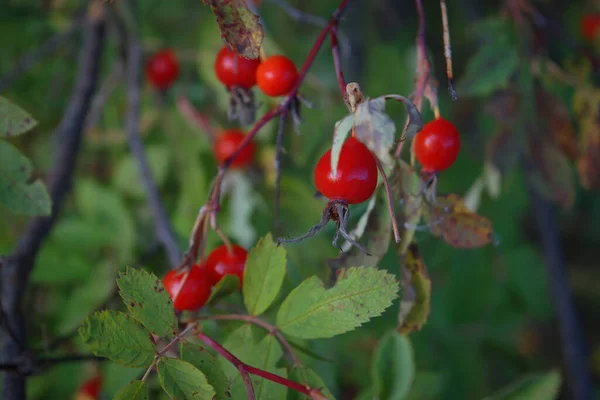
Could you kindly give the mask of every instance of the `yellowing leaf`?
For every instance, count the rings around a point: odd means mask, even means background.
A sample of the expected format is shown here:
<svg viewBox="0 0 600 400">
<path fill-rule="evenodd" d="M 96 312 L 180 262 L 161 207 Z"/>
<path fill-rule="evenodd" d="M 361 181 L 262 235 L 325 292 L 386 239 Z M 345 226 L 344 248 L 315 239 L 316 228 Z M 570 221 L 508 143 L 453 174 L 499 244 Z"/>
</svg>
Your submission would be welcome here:
<svg viewBox="0 0 600 400">
<path fill-rule="evenodd" d="M 223 38 L 232 49 L 240 55 L 246 58 L 255 59 L 259 57 L 264 35 L 262 26 L 259 22 L 259 17 L 251 12 L 247 7 L 244 0 L 203 0 L 205 4 L 210 6 L 216 18 Z"/>
<path fill-rule="evenodd" d="M 398 321 L 398 326 L 397 331 L 404 335 L 407 335 L 414 331 L 420 330 L 427 320 L 430 312 L 431 292 L 431 281 L 428 274 L 426 266 L 420 256 L 417 245 L 413 242 L 408 248 L 407 252 L 401 254 L 403 266 L 402 271 L 402 276 L 403 288 Z"/>
<path fill-rule="evenodd" d="M 577 143 L 577 138 L 575 134 L 575 130 L 567 107 L 558 97 L 539 87 L 538 87 L 535 94 L 538 110 L 540 116 L 539 120 L 545 122 L 547 130 L 557 146 L 561 149 L 564 154 L 572 160 L 576 159 L 579 154 L 579 149 Z"/>
<path fill-rule="evenodd" d="M 449 244 L 456 248 L 478 248 L 490 243 L 493 237 L 493 228 L 490 220 L 469 210 L 457 195 L 452 194 L 445 196 L 439 196 L 436 200 L 436 204 L 431 204 L 424 208 L 424 217 L 433 234 L 441 237 Z"/>
</svg>

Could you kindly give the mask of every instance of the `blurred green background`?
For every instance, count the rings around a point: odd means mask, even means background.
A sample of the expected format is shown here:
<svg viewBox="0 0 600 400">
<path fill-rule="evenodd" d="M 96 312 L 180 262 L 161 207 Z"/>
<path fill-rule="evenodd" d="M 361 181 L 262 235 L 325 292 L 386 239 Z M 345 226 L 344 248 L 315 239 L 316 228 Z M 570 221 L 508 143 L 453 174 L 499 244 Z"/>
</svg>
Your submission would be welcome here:
<svg viewBox="0 0 600 400">
<path fill-rule="evenodd" d="M 422 331 L 411 334 L 418 373 L 409 399 L 481 399 L 525 374 L 561 366 L 560 343 L 533 212 L 522 172 L 515 167 L 503 171 L 500 196 L 493 199 L 484 190 L 478 212 L 493 220 L 497 242 L 479 250 L 455 250 L 426 231 L 417 231 L 417 241 L 433 282 L 431 317 Z M 152 217 L 134 159 L 130 155 L 124 133 L 125 86 L 119 81 L 85 135 L 84 150 L 78 160 L 75 183 L 60 219 L 37 260 L 25 305 L 32 345 L 42 348 L 58 337 L 71 334 L 92 310 L 121 304 L 115 297 L 115 273 L 127 265 L 142 266 L 162 276 L 167 270 L 166 258 L 155 238 Z M 162 1 L 137 1 L 135 16 L 147 56 L 164 47 L 174 48 L 183 68 L 176 85 L 160 97 L 144 82 L 142 112 L 142 133 L 146 153 L 183 251 L 199 207 L 204 203 L 217 168 L 206 133 L 187 122 L 174 105 L 178 95 L 185 95 L 220 128 L 236 126 L 226 120 L 227 93 L 213 74 L 213 61 L 222 41 L 211 11 L 198 0 Z M 341 22 L 342 65 L 346 80 L 359 82 L 364 93 L 372 97 L 388 93 L 411 94 L 414 88 L 417 21 L 414 1 L 355 0 Z M 321 154 L 329 148 L 334 123 L 347 113 L 339 94 L 330 51 L 325 44 L 300 91 L 314 104 L 314 109 L 303 108 L 300 135 L 286 130 L 283 163 L 280 234 L 298 235 L 318 221 L 324 201 L 313 198 L 312 169 Z M 12 141 L 34 162 L 36 178 L 47 176 L 56 140 L 53 132 L 61 118 L 72 87 L 81 35 L 76 31 L 51 55 L 17 78 L 1 94 L 28 111 L 40 122 L 33 132 Z M 578 188 L 573 208 L 559 212 L 559 228 L 568 267 L 569 281 L 590 352 L 589 368 L 597 384 L 600 375 L 600 328 L 597 311 L 600 304 L 600 271 L 598 267 L 600 204 L 597 193 Z M 439 191 L 464 195 L 483 172 L 487 145 L 497 128 L 484 111 L 485 99 L 460 98 L 454 103 L 447 92 L 439 2 L 424 0 L 427 29 L 426 39 L 439 88 L 440 112 L 459 127 L 463 146 L 456 164 L 440 176 Z M 276 124 L 270 123 L 258 135 L 260 153 L 252 169 L 231 175 L 233 189 L 227 195 L 219 223 L 232 239 L 248 247 L 272 229 L 273 205 L 272 167 Z M 86 3 L 74 0 L 11 0 L 0 2 L 0 77 L 11 71 L 19 57 L 68 27 Z M 397 324 L 397 304 L 364 327 L 335 339 L 315 341 L 312 351 L 331 361 L 315 361 L 313 366 L 340 399 L 351 399 L 370 385 L 369 362 L 379 337 Z M 576 62 L 591 52 L 579 35 L 579 19 L 586 10 L 594 10 L 593 2 L 534 1 L 547 23 L 547 51 L 557 63 Z M 265 29 L 266 54 L 285 53 L 300 67 L 321 27 L 293 19 L 276 0 L 265 0 L 258 6 Z M 478 39 L 471 29 L 478 20 L 497 15 L 503 3 L 466 0 L 448 3 L 455 75 L 459 81 L 470 58 L 486 42 Z M 314 273 L 327 277 L 326 259 L 335 257 L 332 227 L 302 244 L 288 246 L 288 289 Z M 84 364 L 64 364 L 28 381 L 31 399 L 70 399 L 93 366 Z M 0 207 L 0 255 L 10 252 L 27 220 Z M 108 363 L 102 365 L 106 383 L 103 395 L 106 399 L 140 372 Z M 109 24 L 107 47 L 102 62 L 103 83 L 110 79 L 121 56 L 114 25 Z M 337 5 L 337 0 L 290 0 L 288 5 L 326 20 Z M 392 103 L 387 109 L 399 128 L 404 124 L 404 109 Z M 398 258 L 391 251 L 379 265 L 398 274 Z M 261 105 L 259 115 L 276 103 L 255 91 Z M 573 91 L 565 88 L 559 95 L 570 107 Z M 426 122 L 434 115 L 426 105 L 422 113 Z M 352 225 L 360 214 L 361 206 L 354 206 Z M 66 348 L 81 348 L 76 340 Z M 209 249 L 219 241 L 212 235 Z M 561 398 L 571 398 L 565 388 Z"/>
</svg>

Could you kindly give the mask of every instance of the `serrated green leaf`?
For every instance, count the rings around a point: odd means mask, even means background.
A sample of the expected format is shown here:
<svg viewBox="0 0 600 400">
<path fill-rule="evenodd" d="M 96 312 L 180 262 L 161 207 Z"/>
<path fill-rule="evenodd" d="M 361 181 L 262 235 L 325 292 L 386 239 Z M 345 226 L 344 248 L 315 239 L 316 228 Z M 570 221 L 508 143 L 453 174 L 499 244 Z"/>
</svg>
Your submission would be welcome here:
<svg viewBox="0 0 600 400">
<path fill-rule="evenodd" d="M 291 292 L 281 305 L 276 319 L 277 325 L 284 333 L 303 339 L 328 338 L 351 330 L 366 322 L 371 318 L 380 315 L 391 303 L 397 297 L 398 283 L 394 276 L 385 271 L 369 267 L 353 267 L 341 270 L 336 283 L 332 288 L 327 289 L 318 277 L 314 276 L 306 280 Z"/>
<path fill-rule="evenodd" d="M 115 396 L 112 400 L 148 400 L 148 389 L 145 382 L 138 380 L 134 380 L 120 390 Z"/>
<path fill-rule="evenodd" d="M 334 128 L 333 140 L 331 150 L 331 170 L 333 175 L 337 175 L 337 167 L 342 146 L 348 136 L 348 132 L 353 128 L 355 118 L 354 114 L 350 114 L 335 123 Z"/>
<path fill-rule="evenodd" d="M 16 136 L 27 132 L 37 125 L 37 121 L 31 117 L 28 113 L 2 96 L 0 96 L 0 137 L 7 137 Z"/>
<path fill-rule="evenodd" d="M 157 370 L 160 382 L 164 390 L 174 399 L 179 399 L 183 400 L 191 399 L 212 400 L 216 393 L 213 387 L 208 383 L 205 375 L 198 369 L 188 362 L 173 358 L 162 357 L 157 366 Z"/>
<path fill-rule="evenodd" d="M 323 398 L 331 400 L 335 400 L 335 397 L 330 393 L 323 380 L 315 371 L 307 367 L 301 366 L 295 366 L 291 372 L 290 379 L 307 385 L 313 389 L 319 389 Z M 290 396 L 288 396 L 288 400 L 303 399 L 308 399 L 309 397 L 294 391 L 290 391 Z"/>
<path fill-rule="evenodd" d="M 232 49 L 242 56 L 247 58 L 254 59 L 258 58 L 260 54 L 260 49 L 264 36 L 262 26 L 259 22 L 259 17 L 249 11 L 243 0 L 214 0 L 210 1 L 204 0 L 205 4 L 209 4 L 217 20 L 222 36 Z"/>
<path fill-rule="evenodd" d="M 28 183 L 32 172 L 32 166 L 30 161 L 14 147 L 5 141 L 0 140 L 0 181 L 0 204 L 2 204 L 12 211 L 18 213 L 34 216 L 45 216 L 50 215 L 52 202 L 48 193 L 44 185 L 40 180 L 36 180 L 32 183 Z"/>
<path fill-rule="evenodd" d="M 210 305 L 238 290 L 240 286 L 240 282 L 238 276 L 231 274 L 226 275 L 214 286 L 210 296 L 205 305 Z"/>
<path fill-rule="evenodd" d="M 415 369 L 414 352 L 410 340 L 396 332 L 392 331 L 385 335 L 379 342 L 375 351 L 371 369 L 371 373 L 373 384 L 373 390 L 376 396 L 381 399 L 392 400 L 400 400 L 405 398 L 411 387 L 415 376 Z"/>
<path fill-rule="evenodd" d="M 416 330 L 420 330 L 427 320 L 430 312 L 431 296 L 431 280 L 428 274 L 426 266 L 420 256 L 417 245 L 413 242 L 408 248 L 408 251 L 401 253 L 399 248 L 398 252 L 403 264 L 402 273 L 402 298 L 400 302 L 400 307 L 398 319 L 398 332 L 406 336 Z"/>
<path fill-rule="evenodd" d="M 117 279 L 117 284 L 119 288 L 119 293 L 125 304 L 134 317 L 148 329 L 152 333 L 162 337 L 176 336 L 178 330 L 178 326 L 173 304 L 161 281 L 153 274 L 149 273 L 144 270 L 138 270 L 128 267 L 126 271 L 121 273 Z"/>
<path fill-rule="evenodd" d="M 484 400 L 555 400 L 558 396 L 559 391 L 561 384 L 561 375 L 557 370 L 553 370 L 544 374 L 530 375 L 519 380 L 511 385 L 492 395 L 485 398 Z"/>
<path fill-rule="evenodd" d="M 487 45 L 480 47 L 478 51 L 469 61 L 464 74 L 457 84 L 457 89 L 462 95 L 486 97 L 498 90 L 505 88 L 508 84 L 511 77 L 516 70 L 519 64 L 519 56 L 517 47 L 507 44 L 498 46 Z"/>
<path fill-rule="evenodd" d="M 216 396 L 213 400 L 231 399 L 229 392 L 229 384 L 226 376 L 219 365 L 217 358 L 204 348 L 202 346 L 188 342 L 182 342 L 180 345 L 180 356 L 182 360 L 191 364 L 204 373 L 209 384 L 215 389 Z"/>
<path fill-rule="evenodd" d="M 252 333 L 252 327 L 249 325 L 244 325 L 229 336 L 223 345 L 226 348 L 242 361 L 250 365 L 287 378 L 286 368 L 277 368 L 277 364 L 283 355 L 283 351 L 277 339 L 272 335 L 267 335 L 257 342 L 256 342 Z M 287 390 L 286 387 L 253 375 L 252 380 L 257 400 L 274 400 L 285 399 Z M 222 361 L 222 366 L 224 371 L 231 381 L 231 399 L 246 398 L 246 389 L 238 370 L 226 361 Z"/>
<path fill-rule="evenodd" d="M 148 332 L 143 329 L 135 320 L 128 315 L 118 311 L 99 311 L 86 319 L 79 331 L 82 340 L 96 356 L 106 357 L 117 363 L 132 367 L 148 367 L 154 359 L 155 349 Z"/>
<path fill-rule="evenodd" d="M 256 245 L 251 249 L 248 255 L 244 272 L 244 279 L 243 292 L 244 302 L 249 313 L 256 316 L 265 312 L 275 299 L 282 285 L 286 269 L 286 250 L 282 247 L 278 247 L 273 241 L 270 233 L 260 239 Z"/>
</svg>

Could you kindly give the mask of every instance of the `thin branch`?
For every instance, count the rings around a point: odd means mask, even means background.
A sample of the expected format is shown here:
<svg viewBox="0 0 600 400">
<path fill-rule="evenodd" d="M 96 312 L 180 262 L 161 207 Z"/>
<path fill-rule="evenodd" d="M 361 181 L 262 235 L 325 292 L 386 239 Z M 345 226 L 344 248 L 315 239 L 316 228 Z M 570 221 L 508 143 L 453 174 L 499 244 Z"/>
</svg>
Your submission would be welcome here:
<svg viewBox="0 0 600 400">
<path fill-rule="evenodd" d="M 444 52 L 445 57 L 446 61 L 446 70 L 448 81 L 448 88 L 451 95 L 452 100 L 455 101 L 457 100 L 457 95 L 454 83 L 452 61 L 452 53 L 449 27 L 447 11 L 446 0 L 440 0 L 440 4 L 442 17 L 443 30 Z"/>
<path fill-rule="evenodd" d="M 388 178 L 380 161 L 375 157 L 378 169 L 382 177 L 385 187 L 388 205 L 388 209 L 390 214 L 394 236 L 397 244 L 401 241 L 401 236 L 399 231 L 394 209 L 392 193 Z"/>
<path fill-rule="evenodd" d="M 111 71 L 100 87 L 93 100 L 86 122 L 86 130 L 93 129 L 98 125 L 103 113 L 106 104 L 112 94 L 122 80 L 124 73 L 124 64 L 120 61 L 115 62 Z"/>
<path fill-rule="evenodd" d="M 338 83 L 344 101 L 347 97 L 346 84 L 341 66 L 340 56 L 338 43 L 337 30 L 337 25 L 331 29 L 330 34 L 331 49 L 332 51 L 334 66 Z M 345 101 L 346 105 L 348 103 Z"/>
<path fill-rule="evenodd" d="M 8 320 L 6 322 L 20 339 L 26 344 L 26 325 L 22 311 L 22 298 L 26 289 L 29 275 L 34 266 L 36 256 L 57 219 L 64 200 L 71 187 L 76 161 L 80 148 L 86 119 L 99 77 L 105 29 L 104 20 L 102 13 L 90 13 L 86 24 L 85 37 L 80 55 L 76 82 L 62 120 L 57 129 L 57 148 L 54 158 L 53 168 L 48 180 L 48 189 L 52 202 L 52 214 L 48 217 L 37 217 L 32 219 L 21 236 L 13 253 L 5 258 L 1 272 L 2 306 Z M 17 400 L 26 399 L 24 376 L 8 372 L 4 376 L 3 398 Z M 7 335 L 3 335 L 2 350 L 0 354 L 0 362 L 10 363 L 24 355 L 24 350 Z"/>
<path fill-rule="evenodd" d="M 127 61 L 128 103 L 128 110 L 126 124 L 127 137 L 130 149 L 137 161 L 143 183 L 147 192 L 151 209 L 153 213 L 157 238 L 163 245 L 167 253 L 171 266 L 174 267 L 178 265 L 180 257 L 177 241 L 155 183 L 147 160 L 139 133 L 140 108 L 142 65 L 142 48 L 135 38 L 130 38 Z"/>
<path fill-rule="evenodd" d="M 55 52 L 63 43 L 82 28 L 86 19 L 79 16 L 66 31 L 54 35 L 35 49 L 21 57 L 14 65 L 13 69 L 1 77 L 0 78 L 0 92 L 4 92 L 24 73 L 25 73 L 31 69 L 43 59 Z"/>
<path fill-rule="evenodd" d="M 282 159 L 283 147 L 283 141 L 285 125 L 286 112 L 282 112 L 280 115 L 279 122 L 276 139 L 275 164 L 275 172 L 274 205 L 274 226 L 277 227 L 278 226 L 280 206 L 281 182 Z"/>
<path fill-rule="evenodd" d="M 211 123 L 209 117 L 196 109 L 186 96 L 182 95 L 178 97 L 176 104 L 179 111 L 184 118 L 194 126 L 197 127 L 208 135 L 211 141 L 214 141 L 217 135 L 216 129 Z"/>
</svg>

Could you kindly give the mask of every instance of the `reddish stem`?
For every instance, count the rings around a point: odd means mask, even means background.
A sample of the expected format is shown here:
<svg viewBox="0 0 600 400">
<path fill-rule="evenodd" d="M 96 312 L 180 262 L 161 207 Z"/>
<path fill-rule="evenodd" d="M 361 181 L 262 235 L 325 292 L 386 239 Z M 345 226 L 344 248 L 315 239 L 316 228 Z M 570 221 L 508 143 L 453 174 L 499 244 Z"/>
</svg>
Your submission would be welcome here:
<svg viewBox="0 0 600 400">
<path fill-rule="evenodd" d="M 346 84 L 341 67 L 340 55 L 337 36 L 337 24 L 330 30 L 330 37 L 331 47 L 336 75 L 337 79 L 343 99 L 346 100 L 347 96 L 346 88 Z"/>
<path fill-rule="evenodd" d="M 211 141 L 214 141 L 217 135 L 215 127 L 212 125 L 208 116 L 198 111 L 189 100 L 186 96 L 180 95 L 177 100 L 177 107 L 182 115 L 189 121 L 196 126 L 205 132 L 209 137 Z"/>
<path fill-rule="evenodd" d="M 388 207 L 391 219 L 392 225 L 393 230 L 396 243 L 400 243 L 401 239 L 394 210 L 392 193 L 388 178 L 385 173 L 384 169 L 379 160 L 375 157 L 378 168 L 383 180 L 386 192 Z"/>
<path fill-rule="evenodd" d="M 247 390 L 249 398 L 254 398 L 254 394 L 252 384 L 248 376 L 248 373 L 259 376 L 263 378 L 287 387 L 298 392 L 310 397 L 312 397 L 313 391 L 298 383 L 277 375 L 251 366 L 246 364 L 218 343 L 203 333 L 198 333 L 197 336 L 201 341 L 213 349 L 237 368 L 246 383 Z"/>
</svg>

